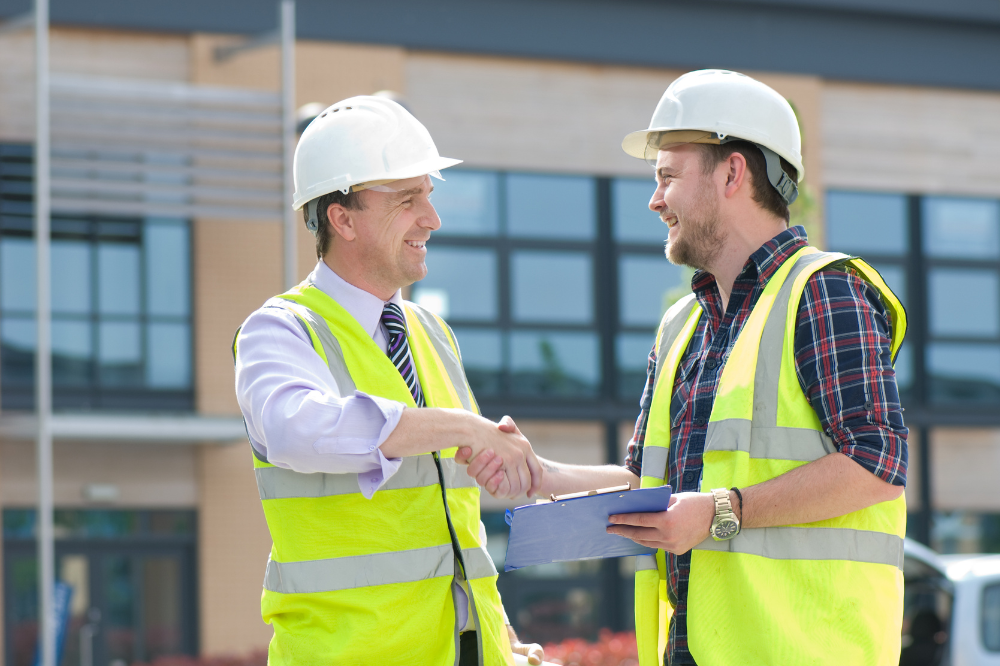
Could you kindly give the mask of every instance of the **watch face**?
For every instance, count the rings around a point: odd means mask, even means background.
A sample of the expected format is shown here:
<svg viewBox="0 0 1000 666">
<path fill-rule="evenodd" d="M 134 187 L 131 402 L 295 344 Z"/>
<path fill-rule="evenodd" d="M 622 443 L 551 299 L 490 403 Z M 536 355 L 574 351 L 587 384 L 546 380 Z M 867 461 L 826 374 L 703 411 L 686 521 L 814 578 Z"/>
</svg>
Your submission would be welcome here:
<svg viewBox="0 0 1000 666">
<path fill-rule="evenodd" d="M 735 520 L 729 519 L 722 519 L 713 526 L 713 536 L 718 540 L 729 539 L 736 535 L 738 531 L 738 524 Z"/>
</svg>

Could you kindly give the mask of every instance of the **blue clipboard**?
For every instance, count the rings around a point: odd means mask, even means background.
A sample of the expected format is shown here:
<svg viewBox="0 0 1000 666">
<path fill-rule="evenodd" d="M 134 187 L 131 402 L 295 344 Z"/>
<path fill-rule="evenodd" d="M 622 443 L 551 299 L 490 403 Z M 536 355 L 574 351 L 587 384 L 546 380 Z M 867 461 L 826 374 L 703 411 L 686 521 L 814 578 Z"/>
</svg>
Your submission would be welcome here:
<svg viewBox="0 0 1000 666">
<path fill-rule="evenodd" d="M 619 557 L 654 553 L 655 549 L 642 546 L 627 538 L 607 533 L 608 515 L 666 511 L 671 493 L 671 487 L 667 485 L 651 488 L 619 491 L 558 500 L 553 502 L 521 506 L 506 512 L 505 518 L 510 528 L 504 570 L 509 571 L 528 566 L 547 563 Z"/>
</svg>

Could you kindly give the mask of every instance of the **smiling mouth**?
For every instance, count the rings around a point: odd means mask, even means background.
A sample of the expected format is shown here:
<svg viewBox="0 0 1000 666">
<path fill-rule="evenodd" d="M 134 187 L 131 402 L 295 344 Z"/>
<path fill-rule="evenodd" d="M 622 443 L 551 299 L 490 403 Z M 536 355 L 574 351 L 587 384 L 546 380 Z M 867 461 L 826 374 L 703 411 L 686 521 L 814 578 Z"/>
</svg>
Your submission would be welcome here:
<svg viewBox="0 0 1000 666">
<path fill-rule="evenodd" d="M 426 241 L 416 241 L 406 240 L 405 243 L 410 246 L 419 249 L 424 248 L 426 244 Z"/>
<path fill-rule="evenodd" d="M 663 221 L 669 226 L 667 227 L 671 229 L 676 226 L 677 226 L 679 220 L 675 217 L 671 217 Z"/>
</svg>

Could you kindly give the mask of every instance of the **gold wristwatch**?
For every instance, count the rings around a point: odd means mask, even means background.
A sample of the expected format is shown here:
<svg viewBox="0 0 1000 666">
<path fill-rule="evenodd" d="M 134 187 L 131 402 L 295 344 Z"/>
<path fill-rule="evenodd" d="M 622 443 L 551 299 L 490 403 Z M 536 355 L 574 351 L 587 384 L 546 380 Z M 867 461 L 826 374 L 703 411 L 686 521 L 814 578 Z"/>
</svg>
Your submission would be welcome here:
<svg viewBox="0 0 1000 666">
<path fill-rule="evenodd" d="M 713 489 L 712 493 L 714 498 L 716 511 L 710 530 L 711 537 L 717 541 L 730 540 L 738 534 L 740 528 L 738 519 L 733 511 L 729 496 L 729 489 Z"/>
</svg>

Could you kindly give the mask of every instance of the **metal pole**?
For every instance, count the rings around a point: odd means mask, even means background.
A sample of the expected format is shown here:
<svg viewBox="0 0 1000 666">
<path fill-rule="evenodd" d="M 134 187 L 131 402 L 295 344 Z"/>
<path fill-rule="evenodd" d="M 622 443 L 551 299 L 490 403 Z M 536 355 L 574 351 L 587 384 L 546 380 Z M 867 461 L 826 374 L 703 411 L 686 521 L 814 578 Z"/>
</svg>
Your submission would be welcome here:
<svg viewBox="0 0 1000 666">
<path fill-rule="evenodd" d="M 284 224 L 284 283 L 286 289 L 293 287 L 297 282 L 297 228 L 296 215 L 293 209 L 293 192 L 294 188 L 292 167 L 296 135 L 295 106 L 295 0 L 282 0 L 280 7 L 279 25 L 281 40 L 282 90 L 282 133 L 284 156 L 283 220 Z"/>
<path fill-rule="evenodd" d="M 55 666 L 55 620 L 53 610 L 54 568 L 53 517 L 53 465 L 51 420 L 52 404 L 50 252 L 50 170 L 49 65 L 49 13 L 48 0 L 35 0 L 36 98 L 34 173 L 34 199 L 37 288 L 36 402 L 37 420 L 37 467 L 39 494 L 37 523 L 40 645 L 40 666 Z"/>
</svg>

